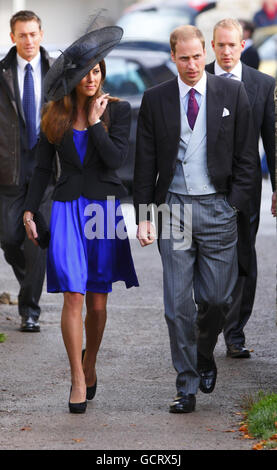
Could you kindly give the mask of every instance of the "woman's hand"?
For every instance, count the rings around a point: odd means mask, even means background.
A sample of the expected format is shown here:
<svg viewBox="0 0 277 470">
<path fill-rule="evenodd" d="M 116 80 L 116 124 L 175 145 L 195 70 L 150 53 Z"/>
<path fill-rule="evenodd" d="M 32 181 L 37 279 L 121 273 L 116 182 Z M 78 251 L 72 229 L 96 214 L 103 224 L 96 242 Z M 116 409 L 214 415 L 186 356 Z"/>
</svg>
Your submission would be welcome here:
<svg viewBox="0 0 277 470">
<path fill-rule="evenodd" d="M 100 118 L 103 114 L 107 106 L 109 93 L 102 95 L 90 104 L 88 115 L 88 122 L 89 126 L 91 126 L 95 124 Z"/>
<path fill-rule="evenodd" d="M 23 223 L 25 227 L 26 232 L 29 239 L 37 246 L 38 246 L 38 242 L 35 240 L 39 237 L 38 236 L 35 223 L 33 220 L 33 213 L 29 211 L 25 211 L 23 217 Z"/>
</svg>

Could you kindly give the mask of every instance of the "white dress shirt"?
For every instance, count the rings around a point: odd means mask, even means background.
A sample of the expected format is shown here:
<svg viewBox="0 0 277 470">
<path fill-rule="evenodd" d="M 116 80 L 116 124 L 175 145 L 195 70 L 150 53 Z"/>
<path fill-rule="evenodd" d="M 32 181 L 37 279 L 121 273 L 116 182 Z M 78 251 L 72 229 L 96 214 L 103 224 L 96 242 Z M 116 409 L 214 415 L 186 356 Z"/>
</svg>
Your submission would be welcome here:
<svg viewBox="0 0 277 470">
<path fill-rule="evenodd" d="M 25 68 L 26 64 L 30 63 L 32 67 L 32 73 L 34 81 L 34 88 L 36 108 L 36 121 L 37 135 L 39 135 L 40 130 L 41 96 L 42 91 L 41 86 L 41 54 L 39 53 L 36 57 L 29 62 L 17 54 L 17 65 L 18 81 L 21 101 L 22 101 L 24 88 Z"/>
<path fill-rule="evenodd" d="M 232 77 L 229 78 L 231 78 L 240 81 L 242 80 L 242 64 L 240 60 L 233 69 L 228 72 L 228 73 L 232 73 Z M 222 75 L 227 73 L 226 71 L 221 68 L 217 61 L 215 61 L 215 65 L 214 70 L 215 75 Z"/>
<path fill-rule="evenodd" d="M 196 85 L 192 87 L 183 82 L 178 73 L 178 82 L 180 97 L 184 107 L 186 114 L 187 112 L 188 102 L 189 96 L 189 92 L 191 88 L 194 88 L 196 92 L 195 95 L 199 108 L 200 108 L 202 97 L 205 96 L 206 92 L 207 77 L 206 72 L 204 72 L 201 78 L 196 84 Z"/>
</svg>

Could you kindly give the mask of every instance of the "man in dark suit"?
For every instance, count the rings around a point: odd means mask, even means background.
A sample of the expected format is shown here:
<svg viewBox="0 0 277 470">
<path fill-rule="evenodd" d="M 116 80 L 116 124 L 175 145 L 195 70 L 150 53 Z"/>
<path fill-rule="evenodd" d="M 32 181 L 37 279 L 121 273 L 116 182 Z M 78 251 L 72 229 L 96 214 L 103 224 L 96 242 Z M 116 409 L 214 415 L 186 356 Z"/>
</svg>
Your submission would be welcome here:
<svg viewBox="0 0 277 470">
<path fill-rule="evenodd" d="M 234 358 L 250 358 L 250 351 L 245 346 L 245 339 L 244 328 L 251 314 L 254 302 L 257 277 L 257 264 L 255 246 L 256 235 L 258 230 L 261 198 L 262 177 L 259 150 L 259 139 L 261 135 L 267 159 L 273 191 L 275 191 L 275 149 L 274 126 L 274 92 L 275 82 L 273 78 L 241 63 L 240 58 L 244 45 L 241 26 L 235 19 L 225 19 L 215 25 L 212 44 L 216 57 L 216 61 L 206 66 L 206 70 L 210 73 L 217 75 L 228 75 L 234 81 L 243 81 L 248 96 L 253 116 L 255 136 L 254 137 L 255 151 L 257 164 L 253 182 L 253 190 L 250 201 L 250 261 L 247 270 L 239 278 L 233 294 L 233 302 L 227 317 L 224 333 L 228 356 Z M 243 226 L 244 220 L 238 218 L 239 242 L 244 235 L 245 227 Z M 272 213 L 276 212 L 274 208 L 276 202 L 275 193 L 273 193 L 272 202 Z"/>
<path fill-rule="evenodd" d="M 48 53 L 40 46 L 43 35 L 40 18 L 32 11 L 18 11 L 10 20 L 11 31 L 10 36 L 15 46 L 11 48 L 7 55 L 0 63 L 0 240 L 5 258 L 11 266 L 20 285 L 20 291 L 18 297 L 18 307 L 21 318 L 21 331 L 34 332 L 40 331 L 40 326 L 38 320 L 40 313 L 39 300 L 41 295 L 45 273 L 45 253 L 39 248 L 34 246 L 26 237 L 22 219 L 24 204 L 29 182 L 35 165 L 35 150 L 40 128 L 40 115 L 41 107 L 44 101 L 43 88 L 43 79 L 50 66 Z M 50 187 L 42 204 L 41 211 L 48 220 L 50 212 Z"/>
<path fill-rule="evenodd" d="M 217 371 L 213 353 L 218 335 L 222 329 L 238 274 L 237 243 L 237 212 L 248 213 L 249 195 L 255 171 L 255 154 L 252 146 L 253 132 L 250 106 L 243 84 L 214 76 L 205 72 L 206 51 L 203 35 L 196 27 L 188 25 L 175 29 L 170 37 L 172 59 L 178 68 L 178 77 L 153 88 L 145 92 L 139 113 L 137 135 L 137 147 L 134 180 L 134 202 L 138 227 L 137 236 L 142 246 L 152 243 L 155 237 L 147 206 L 154 204 L 163 210 L 161 223 L 158 227 L 159 245 L 163 266 L 165 315 L 169 331 L 172 360 L 177 373 L 177 397 L 169 408 L 172 413 L 194 412 L 198 387 L 205 393 L 211 393 L 215 386 Z M 239 255 L 239 263 L 248 262 Z M 196 317 L 198 332 L 196 340 Z"/>
<path fill-rule="evenodd" d="M 238 20 L 243 29 L 243 39 L 245 42 L 244 47 L 241 54 L 241 61 L 245 64 L 254 68 L 257 69 L 259 68 L 260 60 L 259 54 L 253 42 L 254 25 L 250 22 L 245 20 Z"/>
</svg>

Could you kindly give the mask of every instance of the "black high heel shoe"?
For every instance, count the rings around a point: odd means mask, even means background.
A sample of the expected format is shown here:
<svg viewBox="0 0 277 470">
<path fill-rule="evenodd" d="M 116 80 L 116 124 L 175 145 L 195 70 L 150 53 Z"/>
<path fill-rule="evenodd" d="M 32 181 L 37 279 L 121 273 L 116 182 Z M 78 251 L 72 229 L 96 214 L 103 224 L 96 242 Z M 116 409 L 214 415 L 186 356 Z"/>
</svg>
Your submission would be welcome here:
<svg viewBox="0 0 277 470">
<path fill-rule="evenodd" d="M 94 385 L 89 387 L 87 387 L 87 391 L 86 396 L 87 400 L 92 400 L 94 397 L 96 393 L 97 385 L 97 378 L 96 376 L 96 380 Z M 83 361 L 86 349 L 83 349 L 82 352 L 82 361 Z"/>
<path fill-rule="evenodd" d="M 72 386 L 71 385 L 70 392 L 69 401 L 68 403 L 69 409 L 71 413 L 76 413 L 80 414 L 85 413 L 87 405 L 87 401 L 79 403 L 72 403 L 71 404 L 70 399 L 72 388 Z"/>
</svg>

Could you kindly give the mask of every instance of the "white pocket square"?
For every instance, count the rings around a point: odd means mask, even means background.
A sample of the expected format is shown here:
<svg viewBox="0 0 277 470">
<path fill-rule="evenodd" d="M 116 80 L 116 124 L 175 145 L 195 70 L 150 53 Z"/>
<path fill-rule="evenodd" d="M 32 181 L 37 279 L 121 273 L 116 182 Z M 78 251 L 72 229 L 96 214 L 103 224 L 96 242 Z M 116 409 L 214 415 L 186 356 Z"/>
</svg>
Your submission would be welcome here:
<svg viewBox="0 0 277 470">
<path fill-rule="evenodd" d="M 224 108 L 223 111 L 222 117 L 225 117 L 230 115 L 230 113 L 228 109 L 226 108 Z"/>
</svg>

